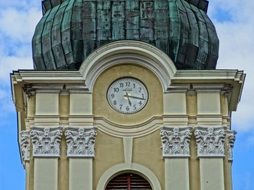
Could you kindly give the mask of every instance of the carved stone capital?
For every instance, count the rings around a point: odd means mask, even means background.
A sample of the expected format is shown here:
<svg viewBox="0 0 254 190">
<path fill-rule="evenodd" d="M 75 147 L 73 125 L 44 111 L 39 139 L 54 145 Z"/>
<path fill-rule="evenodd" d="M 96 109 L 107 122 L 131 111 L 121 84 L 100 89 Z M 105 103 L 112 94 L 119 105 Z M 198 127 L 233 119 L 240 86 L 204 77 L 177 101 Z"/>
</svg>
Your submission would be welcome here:
<svg viewBox="0 0 254 190">
<path fill-rule="evenodd" d="M 236 135 L 236 131 L 228 130 L 227 133 L 227 142 L 228 140 L 227 145 L 228 160 L 230 161 L 233 161 L 233 151 Z"/>
<path fill-rule="evenodd" d="M 47 127 L 43 128 L 32 128 L 32 129 L 30 133 L 31 138 L 33 147 L 33 156 L 36 157 L 59 157 L 60 155 L 60 145 L 62 134 L 62 128 L 54 128 Z"/>
<path fill-rule="evenodd" d="M 22 159 L 23 163 L 30 160 L 30 131 L 21 131 L 20 134 L 20 147 Z"/>
<path fill-rule="evenodd" d="M 191 136 L 191 128 L 173 128 L 163 127 L 161 130 L 160 134 L 161 134 L 162 147 L 163 153 L 163 157 L 189 157 L 190 155 L 190 149 L 189 144 Z"/>
<path fill-rule="evenodd" d="M 226 134 L 225 127 L 197 127 L 194 133 L 196 138 L 197 148 L 197 153 L 198 157 L 224 157 L 225 155 L 225 147 L 224 149 L 225 144 L 225 140 Z"/>
<path fill-rule="evenodd" d="M 94 157 L 95 155 L 94 147 L 95 143 L 96 135 L 97 135 L 96 130 L 95 128 L 67 128 L 65 132 L 66 139 L 67 145 L 67 156 L 70 157 Z"/>
</svg>

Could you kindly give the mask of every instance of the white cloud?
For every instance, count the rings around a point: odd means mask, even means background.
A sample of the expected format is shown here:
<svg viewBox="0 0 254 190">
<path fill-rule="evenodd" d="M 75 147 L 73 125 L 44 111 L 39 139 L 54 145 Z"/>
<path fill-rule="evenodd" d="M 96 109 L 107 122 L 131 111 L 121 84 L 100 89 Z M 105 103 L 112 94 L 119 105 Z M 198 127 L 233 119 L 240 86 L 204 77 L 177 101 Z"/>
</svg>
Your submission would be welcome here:
<svg viewBox="0 0 254 190">
<path fill-rule="evenodd" d="M 9 7 L 7 8 L 11 7 L 15 7 L 19 9 L 22 9 L 27 10 L 31 8 L 32 7 L 40 7 L 41 1 L 42 0 L 0 0 L 0 7 L 4 8 Z"/>
<path fill-rule="evenodd" d="M 254 79 L 254 68 L 253 64 L 254 52 L 254 14 L 252 14 L 254 7 L 254 1 L 244 0 L 214 0 L 210 2 L 210 8 L 209 12 L 216 27 L 220 40 L 220 55 L 218 63 L 217 68 L 234 69 L 244 70 L 247 75 L 245 83 L 241 101 L 238 107 L 237 112 L 233 113 L 233 125 L 237 130 L 242 131 L 248 131 L 254 129 L 254 125 L 250 125 L 254 122 L 253 112 L 254 114 L 254 104 L 253 100 L 254 94 L 254 87 L 253 83 Z M 219 21 L 216 11 L 223 10 L 228 12 L 232 17 L 232 19 L 225 21 Z"/>
<path fill-rule="evenodd" d="M 8 117 L 9 113 L 14 113 L 14 107 L 11 99 L 10 80 L 10 74 L 13 70 L 22 69 L 32 69 L 32 64 L 31 41 L 32 37 L 35 27 L 39 20 L 41 16 L 40 4 L 41 3 L 37 2 L 38 6 L 31 6 L 30 1 L 20 1 L 14 0 L 10 1 L 0 0 L 0 6 L 1 10 L 0 15 L 0 76 L 0 118 Z"/>
<path fill-rule="evenodd" d="M 31 36 L 33 35 L 35 26 L 38 22 L 39 18 L 41 18 L 41 13 L 38 9 L 34 8 L 29 9 L 28 11 L 22 10 L 21 11 L 15 8 L 11 8 L 3 10 L 2 10 L 0 14 L 0 25 L 1 27 L 0 32 L 5 36 L 10 39 L 20 41 L 18 42 L 26 43 L 31 40 Z"/>
<path fill-rule="evenodd" d="M 35 7 L 33 7 L 27 11 L 23 10 L 18 10 L 14 7 L 13 7 L 2 10 L 0 14 L 0 64 L 1 69 L 0 70 L 0 79 L 1 85 L 8 85 L 9 81 L 9 73 L 14 70 L 21 69 L 31 69 L 32 67 L 31 41 L 33 33 L 34 33 L 35 27 L 39 20 L 41 16 L 40 10 Z"/>
</svg>

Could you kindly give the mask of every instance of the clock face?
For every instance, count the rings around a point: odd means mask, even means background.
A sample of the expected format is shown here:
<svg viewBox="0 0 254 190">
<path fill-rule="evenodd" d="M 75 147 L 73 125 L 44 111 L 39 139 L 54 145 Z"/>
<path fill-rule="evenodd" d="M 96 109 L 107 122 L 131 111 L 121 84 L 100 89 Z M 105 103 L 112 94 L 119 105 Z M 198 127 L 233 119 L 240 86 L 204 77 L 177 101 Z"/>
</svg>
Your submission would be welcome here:
<svg viewBox="0 0 254 190">
<path fill-rule="evenodd" d="M 113 82 L 109 87 L 107 91 L 107 99 L 111 107 L 115 110 L 121 113 L 134 113 L 138 112 L 143 109 L 146 105 L 148 100 L 148 93 L 147 89 L 143 83 L 139 80 L 134 78 L 128 77 L 124 78 L 121 78 Z"/>
</svg>

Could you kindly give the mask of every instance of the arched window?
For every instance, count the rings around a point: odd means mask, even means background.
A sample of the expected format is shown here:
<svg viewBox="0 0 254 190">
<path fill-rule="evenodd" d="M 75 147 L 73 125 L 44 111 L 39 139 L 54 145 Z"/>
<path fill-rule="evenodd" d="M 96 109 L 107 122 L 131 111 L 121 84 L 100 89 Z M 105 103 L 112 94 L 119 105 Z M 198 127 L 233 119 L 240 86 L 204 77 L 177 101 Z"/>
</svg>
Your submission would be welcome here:
<svg viewBox="0 0 254 190">
<path fill-rule="evenodd" d="M 125 174 L 121 174 L 113 178 L 107 185 L 105 190 L 152 190 L 152 189 L 148 181 L 142 177 L 136 174 L 130 173 L 123 173 Z"/>
</svg>

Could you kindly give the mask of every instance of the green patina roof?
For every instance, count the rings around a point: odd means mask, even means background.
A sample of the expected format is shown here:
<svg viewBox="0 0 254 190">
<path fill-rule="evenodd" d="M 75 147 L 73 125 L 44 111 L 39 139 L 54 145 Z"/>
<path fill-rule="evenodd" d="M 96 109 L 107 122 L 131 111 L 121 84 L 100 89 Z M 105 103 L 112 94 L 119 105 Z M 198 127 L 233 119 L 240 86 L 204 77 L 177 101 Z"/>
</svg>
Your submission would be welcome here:
<svg viewBox="0 0 254 190">
<path fill-rule="evenodd" d="M 208 17 L 206 13 L 208 5 L 208 1 L 204 0 L 42 0 L 43 16 L 36 28 L 33 40 L 33 56 L 35 69 L 40 70 L 77 70 L 89 54 L 99 47 L 107 43 L 119 40 L 139 40 L 153 45 L 165 52 L 175 63 L 177 69 L 215 69 L 218 56 L 219 41 L 214 26 Z"/>
</svg>

